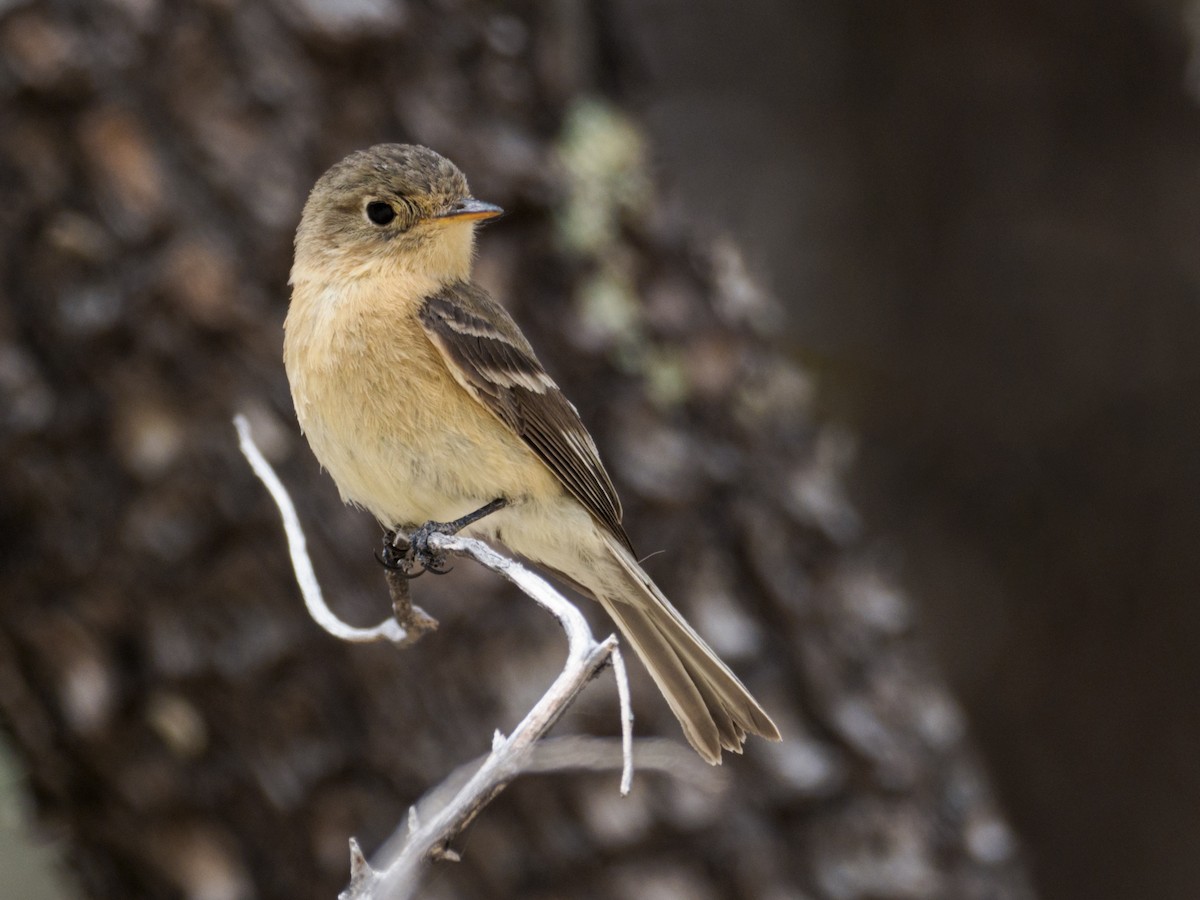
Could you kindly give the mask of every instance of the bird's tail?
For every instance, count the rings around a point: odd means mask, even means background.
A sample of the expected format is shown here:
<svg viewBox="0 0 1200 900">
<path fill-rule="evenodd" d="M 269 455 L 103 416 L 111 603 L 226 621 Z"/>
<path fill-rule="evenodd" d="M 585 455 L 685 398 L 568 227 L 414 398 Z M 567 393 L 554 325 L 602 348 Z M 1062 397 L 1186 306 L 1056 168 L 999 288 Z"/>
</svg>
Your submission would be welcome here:
<svg viewBox="0 0 1200 900">
<path fill-rule="evenodd" d="M 720 764 L 722 748 L 739 753 L 747 734 L 756 734 L 775 741 L 781 738 L 775 725 L 745 687 L 677 611 L 647 575 L 626 547 L 614 539 L 607 541 L 624 583 L 618 586 L 610 584 L 596 596 L 642 660 L 679 721 L 689 742 L 708 763 Z"/>
</svg>

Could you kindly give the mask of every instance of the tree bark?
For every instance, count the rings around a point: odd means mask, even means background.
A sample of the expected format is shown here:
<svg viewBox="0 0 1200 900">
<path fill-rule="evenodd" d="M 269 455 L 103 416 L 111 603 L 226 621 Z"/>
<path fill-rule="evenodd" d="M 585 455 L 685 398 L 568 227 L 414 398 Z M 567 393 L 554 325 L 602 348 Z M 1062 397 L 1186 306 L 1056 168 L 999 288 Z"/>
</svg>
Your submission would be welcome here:
<svg viewBox="0 0 1200 900">
<path fill-rule="evenodd" d="M 230 416 L 244 409 L 298 501 L 327 591 L 347 618 L 372 623 L 388 608 L 372 522 L 343 506 L 296 431 L 279 355 L 291 235 L 308 186 L 345 152 L 383 139 L 425 142 L 457 161 L 477 194 L 510 210 L 482 235 L 478 276 L 514 313 L 595 434 L 626 503 L 626 523 L 655 577 L 776 716 L 786 738 L 779 747 L 757 743 L 725 766 L 727 789 L 712 794 L 648 774 L 618 803 L 615 775 L 546 775 L 519 781 L 467 831 L 460 864 L 437 869 L 429 897 L 1029 897 L 1016 846 L 971 749 L 960 711 L 929 664 L 905 600 L 865 547 L 839 483 L 850 441 L 815 420 L 810 378 L 771 347 L 779 312 L 744 270 L 736 246 L 697 236 L 680 206 L 657 188 L 640 130 L 618 110 L 626 56 L 605 4 L 525 4 L 502 13 L 485 3 L 208 3 L 180 7 L 64 1 L 1 13 L 0 284 L 0 457 L 0 716 L 27 771 L 42 824 L 61 837 L 87 897 L 333 897 L 348 879 L 348 836 L 373 850 L 422 792 L 513 724 L 559 668 L 559 637 L 495 578 L 462 564 L 451 577 L 419 581 L 416 596 L 442 626 L 411 650 L 341 645 L 308 622 L 293 583 L 272 505 L 238 455 Z M 637 731 L 679 737 L 673 719 L 644 677 L 635 679 Z M 616 734 L 611 697 L 592 690 L 566 730 Z"/>
</svg>

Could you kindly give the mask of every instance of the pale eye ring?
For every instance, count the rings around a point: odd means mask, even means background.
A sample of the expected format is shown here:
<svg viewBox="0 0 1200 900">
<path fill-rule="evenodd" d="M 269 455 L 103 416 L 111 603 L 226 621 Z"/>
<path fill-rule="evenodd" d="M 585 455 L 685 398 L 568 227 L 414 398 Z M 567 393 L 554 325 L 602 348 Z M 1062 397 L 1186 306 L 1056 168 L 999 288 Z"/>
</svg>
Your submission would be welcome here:
<svg viewBox="0 0 1200 900">
<path fill-rule="evenodd" d="M 396 213 L 393 207 L 389 203 L 382 201 L 370 201 L 365 208 L 365 213 L 369 221 L 378 226 L 385 226 L 391 223 L 396 217 Z"/>
</svg>

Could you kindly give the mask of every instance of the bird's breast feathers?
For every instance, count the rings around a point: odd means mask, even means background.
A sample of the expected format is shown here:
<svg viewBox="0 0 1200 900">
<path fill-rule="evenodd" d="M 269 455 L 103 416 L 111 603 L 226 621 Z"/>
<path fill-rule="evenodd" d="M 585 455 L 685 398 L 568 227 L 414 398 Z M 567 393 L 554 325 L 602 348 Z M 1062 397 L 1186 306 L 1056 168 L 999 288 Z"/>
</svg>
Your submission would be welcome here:
<svg viewBox="0 0 1200 900">
<path fill-rule="evenodd" d="M 423 297 L 365 280 L 335 288 L 296 284 L 285 334 L 285 360 L 298 419 L 321 465 L 334 477 L 345 499 L 369 510 L 385 525 L 414 525 L 430 520 L 449 521 L 501 495 L 515 500 L 532 491 L 552 496 L 562 493 L 557 481 L 514 433 L 499 427 L 494 417 L 458 383 L 421 325 L 418 314 Z"/>
</svg>

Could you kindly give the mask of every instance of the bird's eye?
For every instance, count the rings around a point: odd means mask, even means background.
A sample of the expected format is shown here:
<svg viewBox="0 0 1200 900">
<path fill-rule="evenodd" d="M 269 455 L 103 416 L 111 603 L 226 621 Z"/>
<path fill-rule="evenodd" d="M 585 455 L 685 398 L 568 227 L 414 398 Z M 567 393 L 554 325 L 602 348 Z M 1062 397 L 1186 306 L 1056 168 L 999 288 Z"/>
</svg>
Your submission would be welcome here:
<svg viewBox="0 0 1200 900">
<path fill-rule="evenodd" d="M 369 220 L 373 223 L 380 226 L 384 226 L 392 222 L 396 217 L 395 211 L 391 205 L 382 201 L 374 201 L 367 204 L 366 209 L 366 214 Z"/>
</svg>

